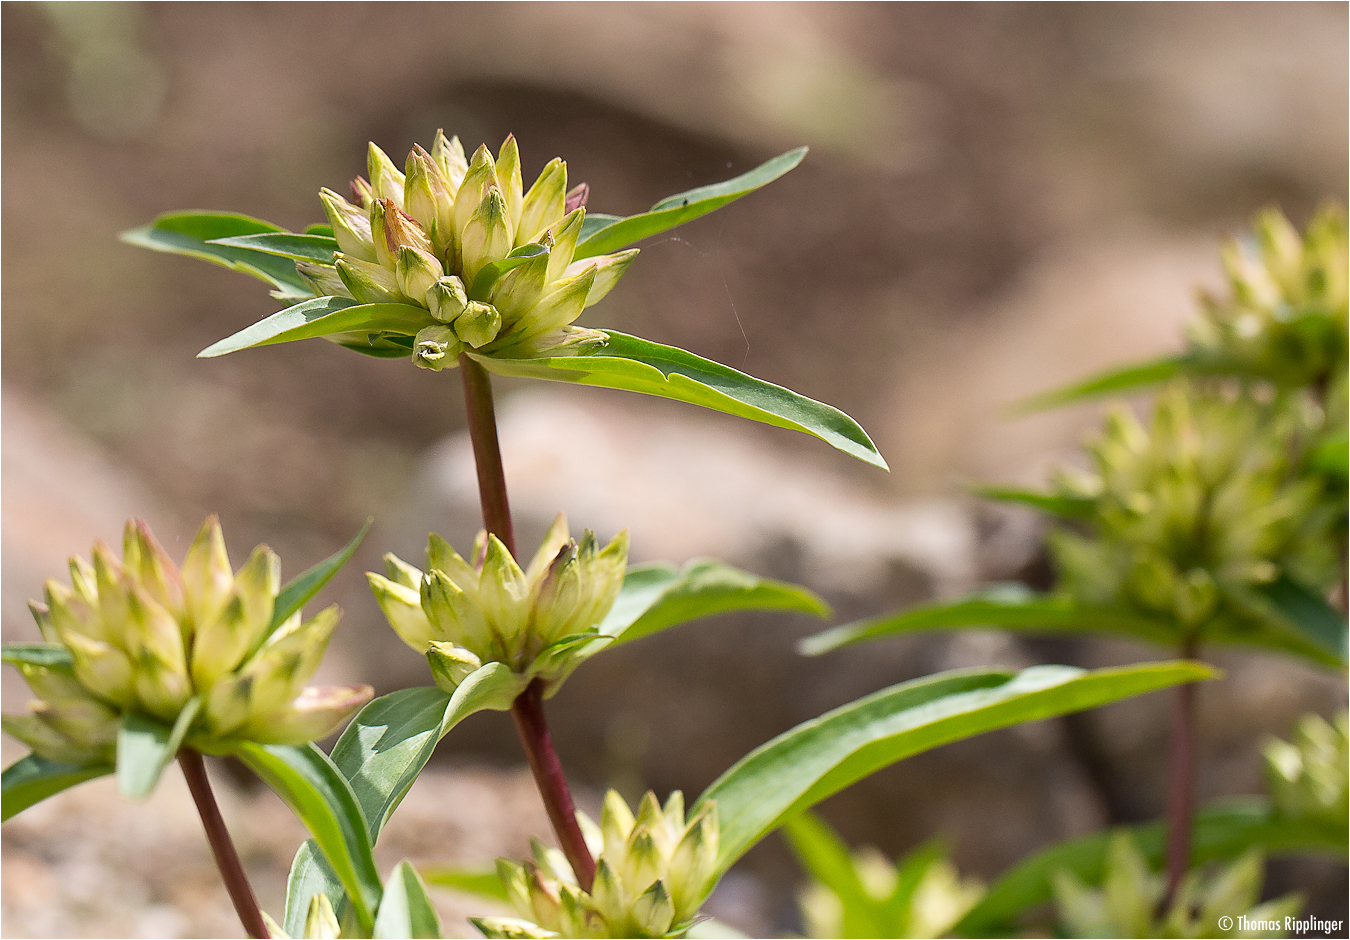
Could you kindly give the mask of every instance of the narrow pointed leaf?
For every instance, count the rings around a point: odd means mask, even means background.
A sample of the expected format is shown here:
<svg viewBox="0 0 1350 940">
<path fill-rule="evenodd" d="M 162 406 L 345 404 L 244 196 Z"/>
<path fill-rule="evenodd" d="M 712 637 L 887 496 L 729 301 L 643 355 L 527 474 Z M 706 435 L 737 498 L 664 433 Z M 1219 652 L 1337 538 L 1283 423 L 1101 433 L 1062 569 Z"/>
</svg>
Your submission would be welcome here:
<svg viewBox="0 0 1350 940">
<path fill-rule="evenodd" d="M 504 904 L 509 904 L 508 894 L 495 867 L 474 868 L 446 866 L 423 867 L 420 872 L 426 883 L 433 886 L 457 891 Z"/>
<path fill-rule="evenodd" d="M 373 857 L 365 819 L 350 786 L 324 753 L 313 745 L 298 747 L 245 743 L 236 754 L 279 795 L 305 824 L 345 889 L 358 920 L 367 932 L 371 927 L 382 889 Z"/>
<path fill-rule="evenodd" d="M 518 359 L 472 355 L 491 373 L 627 390 L 690 403 L 772 425 L 808 433 L 869 464 L 887 469 L 886 464 L 865 432 L 854 420 L 835 408 L 674 347 L 666 346 L 607 329 L 608 343 L 590 351 L 571 356 Z"/>
<path fill-rule="evenodd" d="M 1063 518 L 1080 519 L 1091 517 L 1095 509 L 1095 501 L 1086 498 L 1067 496 L 1017 487 L 999 486 L 978 486 L 971 491 L 977 495 L 992 500 L 1023 505 Z"/>
<path fill-rule="evenodd" d="M 426 892 L 425 886 L 415 869 L 406 861 L 400 861 L 386 883 L 371 937 L 392 940 L 404 938 L 438 938 L 442 936 L 438 915 Z"/>
<path fill-rule="evenodd" d="M 598 231 L 623 220 L 623 216 L 601 213 L 588 213 L 583 217 L 582 229 L 579 235 L 579 242 L 583 242 Z"/>
<path fill-rule="evenodd" d="M 878 905 L 869 895 L 860 879 L 848 847 L 834 830 L 814 814 L 804 813 L 784 821 L 781 831 L 800 864 L 814 879 L 833 891 L 843 905 L 843 935 L 847 937 L 879 937 L 891 935 L 875 915 Z"/>
<path fill-rule="evenodd" d="M 1279 621 L 1304 641 L 1341 663 L 1347 662 L 1347 622 L 1326 598 L 1306 588 L 1282 574 L 1278 579 L 1258 589 L 1257 593 Z"/>
<path fill-rule="evenodd" d="M 303 937 L 309 906 L 314 894 L 325 894 L 339 918 L 347 898 L 341 882 L 314 841 L 310 839 L 303 843 L 293 860 L 287 883 L 286 905 L 283 928 L 291 937 Z"/>
<path fill-rule="evenodd" d="M 68 671 L 73 667 L 73 659 L 68 649 L 60 644 L 40 643 L 16 643 L 3 645 L 0 649 L 0 660 L 6 663 L 31 665 Z"/>
<path fill-rule="evenodd" d="M 278 312 L 208 347 L 198 354 L 198 358 L 213 358 L 249 348 L 349 332 L 377 333 L 385 331 L 414 336 L 422 327 L 435 323 L 428 310 L 412 305 L 387 303 L 361 304 L 349 299 L 327 296 L 308 300 Z"/>
<path fill-rule="evenodd" d="M 1051 900 L 1051 879 L 1057 871 L 1070 871 L 1092 886 L 1102 882 L 1109 845 L 1114 835 L 1125 830 L 1156 871 L 1162 867 L 1166 851 L 1166 823 L 1158 822 L 1107 830 L 1051 846 L 1034 854 L 1003 874 L 953 931 L 958 936 L 976 937 L 1006 935 L 1020 913 Z M 1311 819 L 1293 820 L 1277 816 L 1264 798 L 1244 797 L 1214 802 L 1197 812 L 1192 837 L 1192 865 L 1198 866 L 1210 861 L 1236 858 L 1249 848 L 1258 847 L 1269 855 L 1317 854 L 1344 859 L 1347 851 L 1346 828 Z"/>
<path fill-rule="evenodd" d="M 208 245 L 243 248 L 294 260 L 312 261 L 331 265 L 339 245 L 334 237 L 314 234 L 298 234 L 287 232 L 268 232 L 258 234 L 234 236 L 209 240 Z"/>
<path fill-rule="evenodd" d="M 270 284 L 286 295 L 306 297 L 314 295 L 296 271 L 293 261 L 254 249 L 210 243 L 216 239 L 285 231 L 272 223 L 235 213 L 204 211 L 187 211 L 161 215 L 148 225 L 121 233 L 122 242 L 151 250 L 193 257 L 253 276 Z"/>
<path fill-rule="evenodd" d="M 617 251 L 637 241 L 669 230 L 707 214 L 779 178 L 797 166 L 806 155 L 807 147 L 802 147 L 780 155 L 741 175 L 726 181 L 696 188 L 667 197 L 657 203 L 647 212 L 621 219 L 599 228 L 579 243 L 574 257 L 580 259 Z"/>
<path fill-rule="evenodd" d="M 350 559 L 374 522 L 370 517 L 353 539 L 337 552 L 312 567 L 282 587 L 275 600 L 273 617 L 268 630 L 269 635 L 293 614 L 301 609 Z"/>
<path fill-rule="evenodd" d="M 6 821 L 31 806 L 55 794 L 85 781 L 113 773 L 115 768 L 112 764 L 98 763 L 75 765 L 53 762 L 30 753 L 9 766 L 0 776 L 0 822 Z"/>
<path fill-rule="evenodd" d="M 920 752 L 995 729 L 1074 712 L 1168 686 L 1213 677 L 1214 671 L 1200 663 L 1167 662 L 1091 671 L 1065 666 L 1036 666 L 1017 673 L 997 670 L 958 670 L 903 683 L 848 704 L 790 730 L 753 751 L 715 781 L 700 798 L 696 807 L 716 799 L 721 823 L 719 870 L 724 871 L 781 822 L 883 767 Z"/>
<path fill-rule="evenodd" d="M 1104 373 L 1063 388 L 1034 396 L 1013 405 L 1011 409 L 1013 414 L 1023 414 L 1108 395 L 1131 392 L 1172 379 L 1196 369 L 1199 364 L 1189 356 L 1173 356 L 1131 365 Z"/>
<path fill-rule="evenodd" d="M 627 642 L 693 619 L 736 610 L 785 610 L 825 617 L 829 616 L 829 607 L 819 596 L 801 586 L 757 577 L 716 560 L 701 559 L 687 563 L 682 570 L 663 563 L 636 567 L 628 571 L 619 598 L 599 628 L 599 633 L 616 637 L 618 642 Z"/>
<path fill-rule="evenodd" d="M 202 704 L 201 696 L 194 696 L 188 700 L 172 725 L 132 713 L 124 713 L 118 737 L 116 761 L 118 792 L 125 798 L 137 801 L 145 800 L 154 789 L 168 764 L 173 761 L 191 724 Z"/>
<path fill-rule="evenodd" d="M 1162 644 L 1174 643 L 1176 631 L 1169 623 L 1150 619 L 1104 607 L 1096 608 L 1083 607 L 1066 598 L 1035 593 L 1018 584 L 996 586 L 977 595 L 952 601 L 921 605 L 898 612 L 839 626 L 801 640 L 797 647 L 803 655 L 816 656 L 855 643 L 908 633 L 933 630 L 1002 628 L 1036 632 L 1083 634 L 1110 633 Z"/>
</svg>

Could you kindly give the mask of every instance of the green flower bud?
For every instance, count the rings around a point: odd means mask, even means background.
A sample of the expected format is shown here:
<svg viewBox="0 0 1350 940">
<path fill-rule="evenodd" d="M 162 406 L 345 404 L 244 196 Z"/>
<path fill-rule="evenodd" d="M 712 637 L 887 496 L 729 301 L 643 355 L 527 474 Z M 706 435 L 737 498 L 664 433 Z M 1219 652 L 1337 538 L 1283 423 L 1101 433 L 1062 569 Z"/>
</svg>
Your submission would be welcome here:
<svg viewBox="0 0 1350 940">
<path fill-rule="evenodd" d="M 379 199 L 371 208 L 370 216 L 376 259 L 379 265 L 387 271 L 395 270 L 400 247 L 410 247 L 429 255 L 433 255 L 433 246 L 425 231 L 391 199 Z M 423 294 L 419 293 L 414 297 L 420 299 Z"/>
<path fill-rule="evenodd" d="M 548 283 L 547 277 L 550 251 L 512 269 L 494 283 L 488 294 L 489 301 L 500 312 L 502 323 L 509 328 L 516 324 L 538 304 Z"/>
<path fill-rule="evenodd" d="M 407 159 L 404 198 L 405 210 L 431 238 L 437 255 L 443 255 L 453 240 L 453 194 L 446 176 L 431 155 L 415 144 Z"/>
<path fill-rule="evenodd" d="M 462 263 L 463 280 L 470 285 L 485 265 L 503 259 L 511 249 L 512 231 L 505 200 L 500 189 L 494 184 L 488 188 L 477 208 L 470 216 L 461 233 L 459 247 Z"/>
<path fill-rule="evenodd" d="M 494 305 L 476 302 L 470 302 L 464 311 L 454 322 L 455 333 L 465 344 L 476 349 L 494 341 L 502 327 L 502 318 Z"/>
<path fill-rule="evenodd" d="M 443 274 L 443 268 L 433 255 L 408 246 L 400 246 L 397 252 L 396 275 L 400 289 L 405 296 L 415 299 L 425 298 Z"/>
<path fill-rule="evenodd" d="M 343 283 L 353 298 L 363 303 L 399 303 L 405 299 L 400 290 L 395 272 L 378 264 L 365 262 L 339 254 L 336 258 L 335 267 Z"/>
<path fill-rule="evenodd" d="M 436 684 L 445 691 L 453 693 L 467 676 L 482 666 L 481 659 L 466 649 L 447 643 L 432 640 L 426 652 Z"/>
<path fill-rule="evenodd" d="M 437 635 L 422 608 L 418 589 L 404 584 L 400 584 L 375 573 L 367 572 L 367 579 L 377 602 L 391 626 L 403 641 L 419 653 L 424 653 Z M 418 572 L 419 580 L 422 572 Z"/>
<path fill-rule="evenodd" d="M 364 208 L 353 205 L 340 195 L 324 187 L 319 193 L 325 212 L 341 251 L 347 255 L 363 261 L 376 262 L 376 257 L 369 214 Z"/>
<path fill-rule="evenodd" d="M 304 687 L 293 700 L 274 711 L 252 716 L 243 725 L 240 736 L 259 743 L 297 746 L 327 737 L 338 729 L 348 717 L 373 697 L 373 689 L 367 685 Z"/>
<path fill-rule="evenodd" d="M 542 234 L 562 220 L 567 180 L 566 164 L 559 158 L 554 158 L 545 167 L 523 198 L 519 222 L 517 227 L 515 244 L 519 246 L 537 241 Z"/>
<path fill-rule="evenodd" d="M 438 128 L 431 152 L 433 158 L 444 174 L 452 193 L 457 193 L 469 168 L 469 164 L 459 138 L 455 136 L 447 140 L 443 131 Z"/>
<path fill-rule="evenodd" d="M 368 213 L 376 198 L 370 184 L 364 177 L 358 176 L 350 182 L 349 187 L 354 200 Z"/>
<path fill-rule="evenodd" d="M 296 261 L 297 272 L 317 296 L 336 296 L 354 299 L 335 266 L 305 261 Z"/>
<path fill-rule="evenodd" d="M 462 279 L 456 276 L 451 275 L 440 277 L 426 292 L 426 299 L 432 316 L 444 323 L 451 323 L 463 314 L 469 303 Z"/>
<path fill-rule="evenodd" d="M 311 898 L 307 911 L 303 934 L 304 940 L 336 940 L 340 935 L 340 925 L 330 901 L 325 894 L 315 893 Z"/>
<path fill-rule="evenodd" d="M 495 167 L 495 176 L 506 206 L 506 213 L 513 234 L 517 229 L 521 218 L 523 195 L 523 185 L 518 145 L 513 135 L 509 135 L 500 148 Z"/>
<path fill-rule="evenodd" d="M 457 245 L 457 252 L 462 244 L 462 234 L 465 230 L 471 217 L 475 213 L 490 187 L 498 185 L 496 178 L 495 163 L 491 154 L 485 146 L 480 146 L 474 155 L 462 180 L 455 193 L 453 224 Z M 465 277 L 466 283 L 471 283 L 472 277 Z"/>
<path fill-rule="evenodd" d="M 29 747 L 36 754 L 44 759 L 60 763 L 81 764 L 98 760 L 108 761 L 112 755 L 106 754 L 93 754 L 87 749 L 72 741 L 33 714 L 23 715 L 6 714 L 0 717 L 0 729 Z"/>
<path fill-rule="evenodd" d="M 372 142 L 368 149 L 368 172 L 371 190 L 376 200 L 389 200 L 401 210 L 404 204 L 404 175 L 381 149 Z"/>
<path fill-rule="evenodd" d="M 1331 826 L 1343 826 L 1350 817 L 1350 774 L 1346 757 L 1350 750 L 1350 719 L 1343 710 L 1331 723 L 1316 715 L 1306 715 L 1299 721 L 1289 742 L 1271 738 L 1263 747 L 1267 788 L 1279 816 L 1291 820 L 1320 820 Z"/>
<path fill-rule="evenodd" d="M 416 336 L 414 348 L 414 362 L 421 367 L 437 371 L 455 366 L 462 344 L 451 327 L 443 325 L 424 327 Z"/>
</svg>

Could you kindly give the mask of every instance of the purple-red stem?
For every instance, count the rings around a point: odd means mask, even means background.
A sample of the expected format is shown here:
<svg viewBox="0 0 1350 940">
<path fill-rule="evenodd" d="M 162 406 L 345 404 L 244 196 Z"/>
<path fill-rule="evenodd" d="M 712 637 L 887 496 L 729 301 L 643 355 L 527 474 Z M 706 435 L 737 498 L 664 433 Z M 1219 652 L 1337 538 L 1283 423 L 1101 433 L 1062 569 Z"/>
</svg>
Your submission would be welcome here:
<svg viewBox="0 0 1350 940">
<path fill-rule="evenodd" d="M 257 901 L 219 810 L 208 779 L 202 755 L 194 749 L 183 747 L 178 752 L 177 757 L 203 824 L 206 835 L 227 890 L 247 935 L 252 938 L 266 938 L 270 936 Z"/>
<path fill-rule="evenodd" d="M 1169 795 L 1167 841 L 1167 887 L 1163 902 L 1163 910 L 1169 909 L 1182 880 L 1189 868 L 1195 805 L 1196 766 L 1197 760 L 1195 726 L 1198 683 L 1185 683 L 1172 689 L 1171 730 L 1169 748 Z M 1195 659 L 1198 646 L 1192 638 L 1182 644 L 1180 652 L 1183 659 Z"/>
<path fill-rule="evenodd" d="M 546 722 L 540 683 L 535 679 L 513 703 L 512 714 L 538 789 L 560 844 L 582 888 L 589 891 L 593 881 L 596 866 L 577 821 L 573 800 Z M 499 446 L 490 378 L 482 366 L 462 353 L 459 358 L 468 417 L 469 430 L 475 459 L 484 525 L 488 532 L 496 535 L 514 556 L 516 552 L 506 484 Z"/>
</svg>

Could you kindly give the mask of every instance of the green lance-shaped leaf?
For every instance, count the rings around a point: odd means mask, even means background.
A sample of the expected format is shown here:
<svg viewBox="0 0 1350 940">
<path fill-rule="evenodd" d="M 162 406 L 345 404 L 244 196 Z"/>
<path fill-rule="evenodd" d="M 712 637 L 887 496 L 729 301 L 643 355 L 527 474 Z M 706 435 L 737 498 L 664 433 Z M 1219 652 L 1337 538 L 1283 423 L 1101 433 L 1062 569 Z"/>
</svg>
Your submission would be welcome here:
<svg viewBox="0 0 1350 940">
<path fill-rule="evenodd" d="M 887 937 L 886 926 L 877 916 L 879 904 L 870 896 L 860 878 L 850 849 L 828 825 L 810 812 L 786 819 L 781 830 L 790 847 L 802 865 L 813 878 L 835 893 L 843 907 L 843 934 L 848 937 Z"/>
<path fill-rule="evenodd" d="M 509 905 L 508 893 L 495 866 L 476 867 L 432 866 L 421 868 L 420 873 L 427 884 L 460 892 L 484 899 Z"/>
<path fill-rule="evenodd" d="M 956 935 L 971 937 L 1003 935 L 1021 913 L 1052 899 L 1051 881 L 1057 871 L 1070 871 L 1091 886 L 1102 882 L 1110 840 L 1120 831 L 1128 831 L 1141 852 L 1156 869 L 1162 866 L 1166 852 L 1166 825 L 1163 821 L 1103 831 L 1051 846 L 1028 857 L 1001 876 L 955 928 Z M 1247 797 L 1218 801 L 1200 809 L 1196 817 L 1192 837 L 1192 865 L 1235 858 L 1254 846 L 1272 855 L 1317 854 L 1345 859 L 1348 839 L 1345 828 L 1314 819 L 1293 820 L 1277 816 L 1265 798 Z"/>
<path fill-rule="evenodd" d="M 1096 508 L 1095 501 L 1087 498 L 1067 496 L 1018 487 L 1002 486 L 978 486 L 971 489 L 975 494 L 988 499 L 1027 506 L 1063 518 L 1078 519 L 1091 518 Z"/>
<path fill-rule="evenodd" d="M 293 260 L 311 261 L 331 265 L 339 245 L 334 237 L 311 234 L 296 234 L 288 232 L 269 232 L 260 234 L 213 239 L 207 244 L 219 246 L 244 248 Z"/>
<path fill-rule="evenodd" d="M 820 655 L 851 644 L 903 634 L 932 630 L 997 628 L 1050 633 L 1086 634 L 1109 633 L 1166 645 L 1175 644 L 1177 635 L 1175 627 L 1165 621 L 1151 619 L 1106 607 L 1084 607 L 1067 598 L 1034 593 L 1018 583 L 997 586 L 973 596 L 952 601 L 921 605 L 898 612 L 839 626 L 800 640 L 798 648 L 805 655 Z"/>
<path fill-rule="evenodd" d="M 433 904 L 427 896 L 425 886 L 413 866 L 405 860 L 398 863 L 385 885 L 371 937 L 398 940 L 405 938 L 438 938 L 442 936 L 439 918 Z"/>
<path fill-rule="evenodd" d="M 172 725 L 128 711 L 123 715 L 117 741 L 116 768 L 118 790 L 121 795 L 129 799 L 139 801 L 148 798 L 168 764 L 172 762 L 203 702 L 201 696 L 193 696 L 188 700 Z"/>
<path fill-rule="evenodd" d="M 275 288 L 274 295 L 280 299 L 295 299 L 311 297 L 313 292 L 298 274 L 292 260 L 251 248 L 211 243 L 220 239 L 267 233 L 281 233 L 285 230 L 271 223 L 236 213 L 204 211 L 186 211 L 161 215 L 148 225 L 121 233 L 120 237 L 123 242 L 152 250 L 197 258 L 247 274 L 269 283 Z"/>
<path fill-rule="evenodd" d="M 959 670 L 902 683 L 846 705 L 795 727 L 753 751 L 711 784 L 694 808 L 716 799 L 721 825 L 718 871 L 724 871 L 781 822 L 889 764 L 921 752 L 991 730 L 1086 709 L 1164 687 L 1212 677 L 1215 671 L 1197 662 L 1166 662 L 1091 671 L 1065 666 L 1038 666 L 1016 673 L 999 670 Z"/>
<path fill-rule="evenodd" d="M 598 630 L 599 634 L 616 638 L 616 642 L 628 642 L 676 625 L 710 615 L 739 610 L 784 610 L 824 617 L 829 616 L 830 608 L 818 595 L 801 586 L 757 577 L 716 560 L 700 559 L 687 563 L 682 569 L 662 562 L 628 568 L 620 595 Z"/>
<path fill-rule="evenodd" d="M 303 607 L 350 559 L 373 524 L 373 518 L 369 518 L 351 541 L 340 550 L 299 575 L 281 588 L 275 600 L 272 620 L 267 631 L 269 636 L 288 618 Z"/>
<path fill-rule="evenodd" d="M 298 747 L 246 743 L 236 754 L 287 803 L 307 827 L 346 891 L 357 919 L 365 931 L 370 931 L 382 891 L 382 887 L 371 851 L 371 842 L 361 809 L 347 782 L 323 752 L 313 745 Z"/>
<path fill-rule="evenodd" d="M 16 643 L 3 645 L 0 649 L 0 661 L 11 664 L 24 664 L 68 671 L 73 668 L 73 659 L 68 649 L 64 645 L 49 643 Z"/>
<path fill-rule="evenodd" d="M 779 178 L 797 166 L 805 156 L 808 148 L 802 147 L 777 156 L 746 173 L 724 182 L 700 187 L 662 199 L 645 213 L 614 220 L 588 233 L 583 230 L 584 239 L 578 244 L 574 258 L 580 259 L 614 252 L 640 240 L 669 230 L 707 214 Z"/>
<path fill-rule="evenodd" d="M 53 795 L 85 781 L 113 773 L 115 768 L 109 763 L 74 765 L 55 762 L 30 754 L 8 766 L 0 776 L 0 822 L 6 821 L 31 806 Z"/>
<path fill-rule="evenodd" d="M 1013 414 L 1024 414 L 1085 400 L 1134 391 L 1164 382 L 1181 375 L 1199 371 L 1199 362 L 1192 357 L 1182 355 L 1133 364 L 1109 371 L 1060 389 L 1040 394 L 1017 403 L 1010 409 Z"/>
<path fill-rule="evenodd" d="M 283 928 L 290 937 L 303 937 L 311 900 L 316 893 L 325 895 L 333 908 L 341 917 L 342 905 L 346 903 L 346 894 L 338 877 L 322 853 L 312 839 L 302 844 L 293 861 L 287 882 L 286 905 L 283 921 Z"/>
<path fill-rule="evenodd" d="M 886 469 L 887 465 L 864 430 L 853 419 L 837 409 L 688 352 L 607 329 L 608 343 L 571 356 L 517 359 L 470 354 L 488 370 L 497 374 L 620 389 L 686 402 L 778 427 L 805 432 L 867 463 Z"/>
<path fill-rule="evenodd" d="M 1283 573 L 1278 579 L 1256 590 L 1262 604 L 1278 623 L 1287 629 L 1294 640 L 1309 644 L 1336 662 L 1344 664 L 1347 660 L 1347 622 L 1325 597 L 1300 585 Z"/>
<path fill-rule="evenodd" d="M 278 312 L 208 347 L 198 354 L 198 358 L 212 358 L 250 348 L 351 332 L 373 333 L 388 332 L 410 336 L 435 322 L 427 309 L 411 305 L 394 303 L 360 304 L 353 300 L 329 296 L 310 299 Z"/>
</svg>

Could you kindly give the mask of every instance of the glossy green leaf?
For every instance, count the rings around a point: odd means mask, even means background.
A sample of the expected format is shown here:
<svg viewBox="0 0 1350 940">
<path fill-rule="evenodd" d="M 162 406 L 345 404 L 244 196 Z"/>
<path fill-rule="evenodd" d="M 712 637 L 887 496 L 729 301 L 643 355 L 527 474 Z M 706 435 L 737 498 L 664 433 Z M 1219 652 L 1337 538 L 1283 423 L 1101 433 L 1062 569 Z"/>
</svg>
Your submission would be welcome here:
<svg viewBox="0 0 1350 940">
<path fill-rule="evenodd" d="M 346 899 L 346 895 L 337 876 L 312 839 L 302 845 L 293 860 L 287 883 L 286 908 L 282 927 L 291 937 L 303 937 L 310 901 L 315 894 L 326 894 L 335 912 L 341 916 Z"/>
<path fill-rule="evenodd" d="M 13 643 L 0 646 L 0 660 L 6 663 L 31 665 L 67 671 L 73 669 L 73 659 L 68 649 L 61 644 L 45 643 Z"/>
<path fill-rule="evenodd" d="M 781 831 L 803 868 L 817 881 L 833 892 L 841 903 L 843 911 L 843 937 L 882 937 L 891 935 L 876 915 L 878 906 L 861 882 L 849 848 L 833 829 L 812 813 L 804 813 L 784 821 Z"/>
<path fill-rule="evenodd" d="M 285 231 L 274 224 L 236 213 L 204 211 L 187 211 L 161 215 L 148 225 L 121 233 L 120 237 L 123 242 L 151 250 L 193 257 L 253 276 L 272 285 L 278 296 L 293 299 L 313 296 L 313 292 L 296 271 L 293 261 L 253 249 L 210 243 L 218 239 Z"/>
<path fill-rule="evenodd" d="M 611 214 L 587 212 L 583 219 L 582 229 L 579 236 L 579 243 L 584 241 L 601 229 L 622 221 L 625 217 Z"/>
<path fill-rule="evenodd" d="M 385 885 L 371 937 L 392 940 L 403 938 L 438 938 L 442 936 L 438 914 L 426 893 L 426 888 L 416 870 L 406 860 L 398 863 Z"/>
<path fill-rule="evenodd" d="M 250 743 L 242 745 L 236 754 L 286 802 L 307 827 L 346 891 L 358 920 L 368 932 L 383 889 L 373 857 L 365 819 L 350 786 L 329 759 L 316 746 L 296 747 Z"/>
<path fill-rule="evenodd" d="M 830 608 L 818 595 L 801 586 L 757 577 L 716 560 L 697 559 L 680 568 L 661 563 L 637 566 L 628 570 L 619 598 L 598 629 L 599 634 L 616 637 L 617 642 L 629 642 L 675 625 L 703 617 L 736 610 L 786 610 L 822 617 L 829 617 Z"/>
<path fill-rule="evenodd" d="M 172 726 L 148 717 L 126 712 L 122 717 L 117 743 L 116 768 L 118 790 L 123 797 L 137 801 L 145 800 L 154 789 L 168 764 L 172 762 L 202 704 L 201 696 L 192 696 L 185 704 Z"/>
<path fill-rule="evenodd" d="M 421 329 L 436 322 L 425 308 L 403 304 L 361 304 L 349 299 L 327 296 L 308 300 L 278 312 L 208 347 L 198 354 L 198 358 L 212 358 L 245 349 L 343 333 L 358 332 L 378 333 L 384 331 L 414 335 Z"/>
<path fill-rule="evenodd" d="M 886 464 L 863 429 L 840 410 L 682 350 L 613 331 L 603 331 L 610 337 L 606 345 L 572 356 L 517 359 L 473 355 L 487 370 L 499 374 L 627 390 L 690 403 L 772 425 L 808 433 L 865 462 L 886 469 Z"/>
<path fill-rule="evenodd" d="M 1258 589 L 1257 593 L 1276 619 L 1300 639 L 1322 651 L 1335 662 L 1343 663 L 1347 662 L 1347 621 L 1324 597 L 1306 588 L 1283 574 L 1274 581 Z"/>
<path fill-rule="evenodd" d="M 1003 486 L 979 486 L 972 489 L 976 495 L 993 500 L 1023 505 L 1063 518 L 1079 519 L 1092 517 L 1096 507 L 1095 501 L 1087 498 L 1060 495 L 1022 488 Z"/>
<path fill-rule="evenodd" d="M 1110 841 L 1117 832 L 1130 831 L 1137 846 L 1155 868 L 1161 868 L 1166 854 L 1166 823 L 1158 822 L 1104 831 L 1054 845 L 1032 855 L 1001 876 L 955 929 L 957 935 L 971 937 L 995 936 L 1012 929 L 1018 915 L 1051 899 L 1051 877 L 1060 869 L 1072 872 L 1092 886 L 1101 882 Z M 1198 811 L 1192 837 L 1192 865 L 1235 858 L 1253 846 L 1273 855 L 1320 854 L 1345 859 L 1347 848 L 1346 828 L 1312 820 L 1292 820 L 1276 816 L 1265 799 L 1249 797 L 1219 801 Z"/>
<path fill-rule="evenodd" d="M 273 618 L 266 634 L 271 635 L 285 620 L 298 611 L 348 562 L 373 524 L 373 518 L 369 518 L 353 539 L 337 552 L 307 570 L 281 588 L 275 600 Z"/>
<path fill-rule="evenodd" d="M 699 805 L 716 799 L 721 823 L 719 871 L 725 871 L 762 837 L 790 817 L 889 764 L 929 749 L 1003 727 L 1079 711 L 1160 688 L 1211 677 L 1214 671 L 1199 663 L 1167 662 L 1091 671 L 1065 666 L 1036 666 L 1017 673 L 999 670 L 958 670 L 903 683 L 848 704 L 791 729 L 750 753 L 713 783 L 698 800 Z"/>
<path fill-rule="evenodd" d="M 994 587 L 971 597 L 916 606 L 899 612 L 839 626 L 801 640 L 797 647 L 804 656 L 820 655 L 854 643 L 903 634 L 931 630 L 1000 628 L 1036 632 L 1082 634 L 1109 633 L 1166 645 L 1176 644 L 1176 630 L 1166 621 L 1154 620 L 1104 607 L 1096 608 L 1083 607 L 1066 598 L 1033 592 L 1018 583 Z"/>
<path fill-rule="evenodd" d="M 423 867 L 420 873 L 425 881 L 432 886 L 454 890 L 504 904 L 509 904 L 508 895 L 495 867 L 472 868 L 447 866 Z"/>
<path fill-rule="evenodd" d="M 1195 369 L 1198 363 L 1189 356 L 1173 356 L 1131 365 L 1103 373 L 1088 379 L 1060 389 L 1037 395 L 1016 404 L 1012 408 L 1013 414 L 1022 414 L 1104 396 L 1131 392 L 1172 379 Z"/>
<path fill-rule="evenodd" d="M 115 768 L 112 764 L 98 763 L 75 765 L 53 762 L 30 753 L 9 766 L 0 776 L 0 822 L 6 821 L 31 806 L 55 794 L 85 781 L 113 773 Z"/>
<path fill-rule="evenodd" d="M 707 214 L 779 178 L 797 166 L 808 152 L 805 146 L 777 156 L 746 173 L 726 181 L 696 188 L 662 199 L 647 212 L 624 218 L 598 228 L 578 244 L 574 258 L 580 259 L 614 252 L 640 240 L 669 230 Z"/>
<path fill-rule="evenodd" d="M 330 238 L 334 237 L 332 226 L 326 223 L 316 223 L 306 227 L 304 234 L 309 235 L 317 235 Z"/>
<path fill-rule="evenodd" d="M 332 265 L 334 261 L 334 254 L 339 250 L 337 241 L 333 237 L 313 234 L 298 234 L 287 232 L 269 232 L 258 234 L 234 236 L 209 240 L 208 245 L 243 248 L 294 260 L 309 261 Z"/>
<path fill-rule="evenodd" d="M 549 249 L 541 244 L 531 243 L 517 248 L 510 252 L 506 258 L 486 265 L 479 271 L 468 291 L 470 300 L 485 301 L 493 284 L 511 270 L 542 255 L 548 255 Z"/>
</svg>

